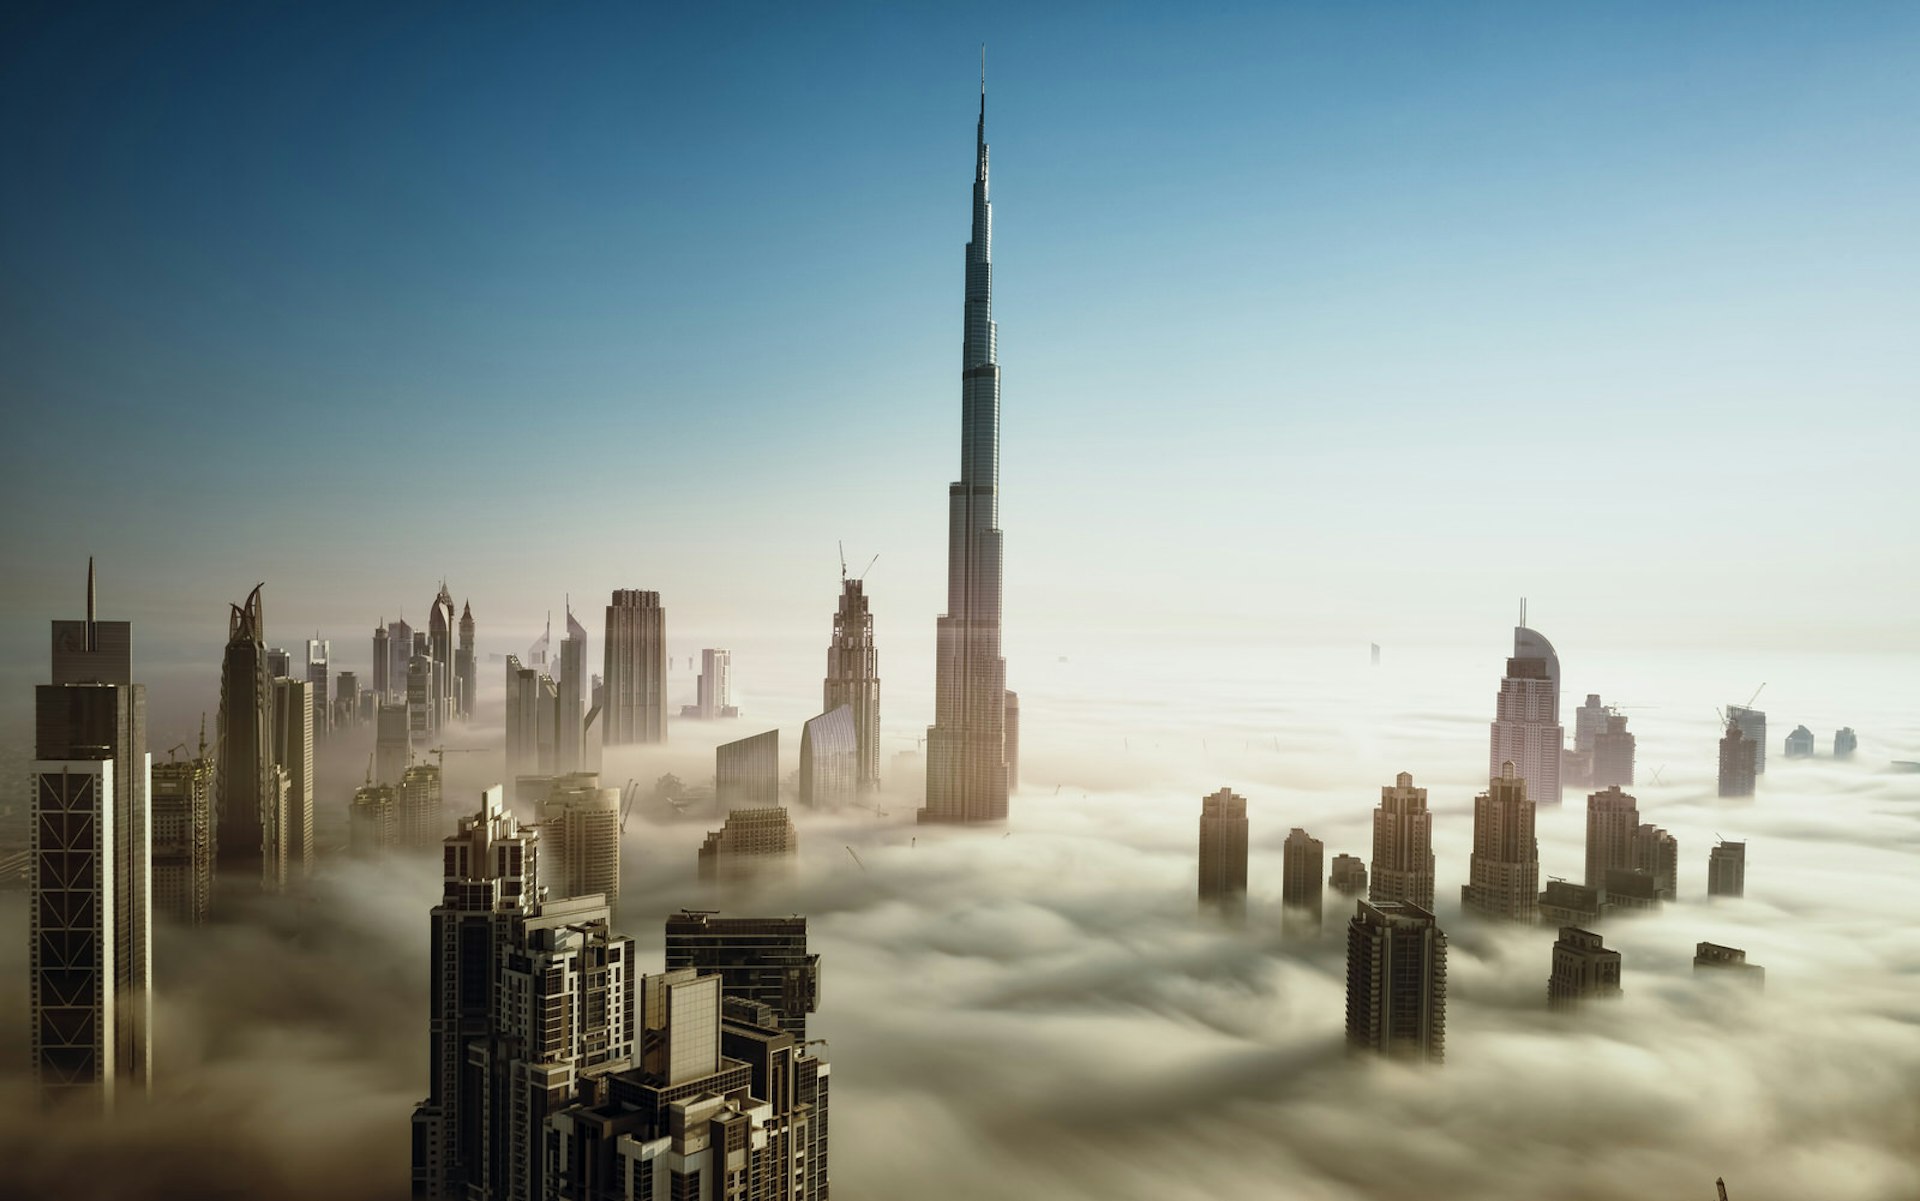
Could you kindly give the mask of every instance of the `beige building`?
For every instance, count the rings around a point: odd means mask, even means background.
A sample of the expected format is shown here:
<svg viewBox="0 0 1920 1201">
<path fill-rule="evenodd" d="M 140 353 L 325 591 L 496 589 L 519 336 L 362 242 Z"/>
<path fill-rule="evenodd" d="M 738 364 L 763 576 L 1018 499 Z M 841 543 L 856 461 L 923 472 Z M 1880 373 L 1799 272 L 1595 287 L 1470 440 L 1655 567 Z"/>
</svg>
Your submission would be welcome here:
<svg viewBox="0 0 1920 1201">
<path fill-rule="evenodd" d="M 1462 888 L 1462 907 L 1485 916 L 1530 923 L 1536 920 L 1538 903 L 1538 854 L 1535 833 L 1535 806 L 1528 796 L 1528 786 L 1510 761 L 1502 764 L 1501 773 L 1475 801 L 1474 836 L 1469 868 L 1470 882 Z"/>
<path fill-rule="evenodd" d="M 540 807 L 539 823 L 545 859 L 543 879 L 555 899 L 600 895 L 611 909 L 619 899 L 621 862 L 620 790 L 601 786 L 598 773 L 578 772 L 556 777 Z"/>
<path fill-rule="evenodd" d="M 1414 786 L 1411 774 L 1398 773 L 1395 784 L 1381 789 L 1381 800 L 1373 815 L 1373 844 L 1369 899 L 1377 903 L 1407 901 L 1431 911 L 1434 899 L 1434 859 L 1431 847 L 1431 814 L 1427 808 L 1427 791 Z"/>
<path fill-rule="evenodd" d="M 790 863 L 797 854 L 797 835 L 789 814 L 783 807 L 738 808 L 729 813 L 721 829 L 709 833 L 698 852 L 699 875 L 702 880 L 725 880 L 742 878 L 769 867 Z"/>
</svg>

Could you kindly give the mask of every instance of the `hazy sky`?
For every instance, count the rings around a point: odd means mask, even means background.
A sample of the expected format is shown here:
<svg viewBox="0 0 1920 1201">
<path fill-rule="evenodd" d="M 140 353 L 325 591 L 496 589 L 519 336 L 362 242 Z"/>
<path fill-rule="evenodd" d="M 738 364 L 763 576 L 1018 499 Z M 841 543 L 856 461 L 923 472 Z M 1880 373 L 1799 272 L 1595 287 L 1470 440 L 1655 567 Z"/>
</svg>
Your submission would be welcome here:
<svg viewBox="0 0 1920 1201">
<path fill-rule="evenodd" d="M 1909 5 L 1130 8 L 707 6 L 10 8 L 0 27 L 0 388 L 8 416 L 0 490 L 7 510 L 0 661 L 23 684 L 44 669 L 44 620 L 74 613 L 86 552 L 101 555 L 106 615 L 134 618 L 139 653 L 209 656 L 224 636 L 225 605 L 264 577 L 274 642 L 319 627 L 354 668 L 375 618 L 422 614 L 442 574 L 493 634 L 533 626 L 570 591 L 592 615 L 613 586 L 658 588 L 688 638 L 782 628 L 824 642 L 840 537 L 858 563 L 880 552 L 872 588 L 887 646 L 928 656 L 943 583 L 946 485 L 957 470 L 961 290 L 979 41 L 989 46 L 1010 638 L 1078 624 L 1165 630 L 1165 619 L 1329 641 L 1484 643 L 1496 659 L 1521 593 L 1556 643 L 1919 648 L 1920 510 L 1912 478 L 1920 378 L 1920 11 Z"/>
</svg>

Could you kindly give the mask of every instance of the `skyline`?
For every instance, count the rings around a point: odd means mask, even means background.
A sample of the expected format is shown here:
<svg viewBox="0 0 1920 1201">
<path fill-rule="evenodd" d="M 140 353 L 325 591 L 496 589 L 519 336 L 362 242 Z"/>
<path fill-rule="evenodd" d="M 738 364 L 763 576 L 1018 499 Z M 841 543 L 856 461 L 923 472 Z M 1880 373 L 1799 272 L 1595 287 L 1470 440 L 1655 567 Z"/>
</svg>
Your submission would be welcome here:
<svg viewBox="0 0 1920 1201">
<path fill-rule="evenodd" d="M 798 621 L 731 587 L 722 566 L 749 564 L 765 595 L 831 585 L 835 538 L 882 559 L 873 582 L 878 639 L 905 658 L 930 654 L 941 572 L 929 478 L 950 478 L 952 266 L 976 46 L 992 45 L 1004 198 L 1001 315 L 1013 323 L 1006 493 L 1022 517 L 1006 570 L 1011 640 L 1092 620 L 1121 628 L 1169 621 L 1168 603 L 1122 583 L 1136 567 L 1214 581 L 1206 621 L 1253 637 L 1469 644 L 1527 594 L 1562 642 L 1920 650 L 1920 634 L 1881 598 L 1920 583 L 1914 504 L 1901 483 L 1915 365 L 1893 332 L 1912 324 L 1920 231 L 1899 197 L 1919 171 L 1903 131 L 1920 112 L 1920 86 L 1892 71 L 1920 36 L 1912 13 L 1859 8 L 1762 22 L 1688 14 L 1372 21 L 1296 12 L 1098 26 L 996 13 L 965 34 L 929 17 L 766 19 L 747 31 L 588 17 L 540 25 L 487 13 L 449 32 L 416 15 L 387 15 L 370 38 L 348 17 L 124 17 L 122 45 L 73 16 L 43 21 L 4 80 L 4 131 L 26 168 L 0 195 L 2 269 L 12 319 L 0 326 L 0 389 L 34 409 L 5 463 L 11 557 L 0 664 L 28 672 L 36 640 L 18 627 L 56 604 L 75 543 L 142 588 L 144 645 L 215 644 L 225 602 L 266 576 L 280 629 L 318 629 L 341 646 L 402 605 L 420 622 L 433 579 L 476 582 L 482 633 L 534 624 L 567 593 L 657 588 L 686 632 L 776 629 Z M 402 462 L 431 436 L 463 470 L 410 485 L 459 491 L 429 558 L 380 487 L 334 492 L 341 473 L 403 489 Z M 84 436 L 103 481 L 50 511 L 47 473 L 60 445 Z M 617 66 L 628 37 L 701 50 L 650 73 Z M 830 440 L 863 464 L 844 489 L 811 481 Z M 780 367 L 825 344 L 844 365 L 830 382 Z M 130 536 L 117 513 L 157 505 L 170 537 Z M 1608 579 L 1660 592 L 1657 607 L 1597 595 Z M 710 444 L 727 447 L 725 489 L 700 489 Z M 525 562 L 515 581 L 487 572 L 502 540 Z M 1795 586 L 1777 588 L 1771 555 L 1797 544 Z M 1788 493 L 1756 505 L 1756 479 L 1771 472 Z M 29 111 L 63 119 L 63 139 L 24 124 Z M 396 71 L 434 37 L 425 78 Z M 642 542 L 619 513 L 659 514 Z M 85 68 L 49 78 L 63 48 Z M 767 436 L 727 444 L 743 418 Z M 1552 502 L 1512 509 L 1513 487 Z M 1177 398 L 1178 430 L 1153 418 Z M 1417 611 L 1396 581 L 1422 581 Z"/>
</svg>

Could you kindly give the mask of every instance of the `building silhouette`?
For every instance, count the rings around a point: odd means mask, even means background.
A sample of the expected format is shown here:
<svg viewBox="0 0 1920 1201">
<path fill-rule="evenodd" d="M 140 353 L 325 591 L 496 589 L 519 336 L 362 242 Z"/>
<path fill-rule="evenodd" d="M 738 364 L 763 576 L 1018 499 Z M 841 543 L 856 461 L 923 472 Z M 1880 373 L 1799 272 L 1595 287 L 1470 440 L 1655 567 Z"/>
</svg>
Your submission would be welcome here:
<svg viewBox="0 0 1920 1201">
<path fill-rule="evenodd" d="M 315 739 L 323 739 L 331 732 L 333 707 L 329 685 L 331 677 L 330 656 L 330 641 L 316 638 L 307 640 L 305 681 L 308 685 L 311 735 Z"/>
<path fill-rule="evenodd" d="M 1642 824 L 1635 829 L 1632 847 L 1633 853 L 1633 867 L 1653 878 L 1657 895 L 1663 900 L 1674 900 L 1677 896 L 1678 852 L 1676 839 L 1664 829 L 1648 824 Z"/>
<path fill-rule="evenodd" d="M 228 885 L 278 891 L 286 879 L 287 777 L 276 765 L 274 734 L 275 693 L 264 640 L 262 584 L 253 589 L 243 604 L 231 606 L 229 637 L 223 659 L 216 778 L 216 881 Z"/>
<path fill-rule="evenodd" d="M 1609 999 L 1621 996 L 1620 977 L 1621 958 L 1618 951 L 1605 948 L 1601 935 L 1572 926 L 1562 926 L 1552 950 L 1552 969 L 1548 987 L 1549 1005 L 1555 1009 L 1571 1009 L 1590 999 Z"/>
<path fill-rule="evenodd" d="M 709 833 L 698 851 L 699 879 L 726 881 L 746 878 L 767 869 L 784 865 L 797 855 L 797 834 L 787 810 L 776 807 L 737 808 L 728 813 L 721 829 Z"/>
<path fill-rule="evenodd" d="M 284 821 L 284 870 L 286 881 L 303 880 L 311 873 L 313 854 L 314 736 L 314 695 L 309 681 L 282 678 L 273 681 L 273 762 L 285 774 Z"/>
<path fill-rule="evenodd" d="M 1719 746 L 1718 795 L 1722 797 L 1749 797 L 1754 795 L 1756 788 L 1756 766 L 1760 745 L 1748 739 L 1738 723 L 1730 722 Z"/>
<path fill-rule="evenodd" d="M 1787 758 L 1808 758 L 1813 756 L 1815 751 L 1815 735 L 1804 725 L 1799 725 L 1785 738 L 1785 753 Z"/>
<path fill-rule="evenodd" d="M 603 698 L 599 713 L 604 746 L 663 743 L 666 739 L 665 648 L 664 610 L 657 591 L 616 590 L 606 610 Z"/>
<path fill-rule="evenodd" d="M 1764 986 L 1764 968 L 1747 962 L 1745 950 L 1702 941 L 1697 944 L 1693 966 L 1695 975 L 1708 974 L 1724 974 L 1757 988 Z"/>
<path fill-rule="evenodd" d="M 1608 869 L 1605 875 L 1605 905 L 1608 912 L 1658 909 L 1662 898 L 1656 879 L 1652 872 L 1637 867 Z"/>
<path fill-rule="evenodd" d="M 620 893 L 621 851 L 620 790 L 601 786 L 597 773 L 574 773 L 555 777 L 540 808 L 540 828 L 543 847 L 543 879 L 554 899 L 595 895 L 603 897 L 609 909 L 617 906 Z"/>
<path fill-rule="evenodd" d="M 1755 746 L 1753 769 L 1756 776 L 1764 774 L 1766 754 L 1766 713 L 1746 706 L 1728 706 L 1727 717 L 1729 722 L 1739 727 L 1744 737 Z"/>
<path fill-rule="evenodd" d="M 371 678 L 376 708 L 392 697 L 392 658 L 389 628 L 383 620 L 375 626 L 372 637 L 372 655 Z"/>
<path fill-rule="evenodd" d="M 807 1016 L 817 1010 L 820 992 L 820 956 L 808 952 L 806 917 L 726 917 L 716 914 L 684 910 L 665 919 L 665 965 L 668 971 L 687 969 L 721 976 L 724 994 L 766 1005 L 774 1014 L 779 1027 L 799 1041 L 807 1038 Z"/>
<path fill-rule="evenodd" d="M 682 716 L 705 720 L 739 717 L 739 710 L 732 702 L 731 679 L 731 651 L 724 649 L 706 648 L 702 650 L 701 669 L 696 681 L 696 703 L 692 706 L 683 707 Z"/>
<path fill-rule="evenodd" d="M 830 712 L 843 705 L 851 709 L 856 738 L 856 789 L 863 794 L 880 787 L 880 681 L 872 619 L 863 579 L 847 578 L 843 562 L 839 604 L 834 616 L 823 690 L 823 711 Z"/>
<path fill-rule="evenodd" d="M 716 747 L 716 809 L 723 814 L 737 808 L 762 808 L 779 806 L 779 752 L 778 729 L 773 729 Z"/>
<path fill-rule="evenodd" d="M 1391 1058 L 1439 1063 L 1445 1058 L 1447 940 L 1430 911 L 1407 902 L 1359 903 L 1347 929 L 1346 1039 L 1350 1050 L 1371 1052 Z"/>
<path fill-rule="evenodd" d="M 1857 738 L 1852 728 L 1846 727 L 1836 731 L 1833 740 L 1833 756 L 1839 759 L 1850 758 L 1855 752 L 1857 748 Z"/>
<path fill-rule="evenodd" d="M 1199 827 L 1198 899 L 1202 906 L 1215 906 L 1232 916 L 1244 913 L 1248 874 L 1248 823 L 1245 798 L 1223 788 L 1203 799 Z"/>
<path fill-rule="evenodd" d="M 1594 735 L 1590 775 L 1591 783 L 1597 788 L 1633 785 L 1635 776 L 1636 739 L 1627 729 L 1626 716 L 1609 710 L 1603 728 Z"/>
<path fill-rule="evenodd" d="M 1282 919 L 1283 929 L 1291 933 L 1310 937 L 1319 935 L 1323 919 L 1324 843 L 1311 837 L 1303 828 L 1292 828 L 1283 845 L 1283 908 Z"/>
<path fill-rule="evenodd" d="M 290 678 L 292 674 L 292 655 L 283 648 L 271 647 L 266 650 L 267 668 L 270 678 Z"/>
<path fill-rule="evenodd" d="M 1708 895 L 1713 896 L 1743 897 L 1746 843 L 1721 840 L 1710 850 L 1708 864 Z"/>
<path fill-rule="evenodd" d="M 454 657 L 454 688 L 457 712 L 463 719 L 471 720 L 475 713 L 477 700 L 477 668 L 476 625 L 469 602 L 464 602 L 458 625 L 458 642 Z"/>
<path fill-rule="evenodd" d="M 1427 790 L 1414 787 L 1410 773 L 1398 773 L 1395 784 L 1381 789 L 1381 800 L 1373 815 L 1372 875 L 1369 884 L 1369 899 L 1376 904 L 1404 901 L 1432 911 L 1435 873 L 1431 839 L 1431 814 L 1427 808 Z"/>
<path fill-rule="evenodd" d="M 1328 882 L 1331 888 L 1344 899 L 1356 899 L 1367 894 L 1368 876 L 1365 862 L 1356 856 L 1344 853 L 1334 856 Z"/>
<path fill-rule="evenodd" d="M 403 619 L 387 624 L 387 637 L 386 644 L 388 649 L 387 670 L 388 699 L 405 702 L 407 695 L 409 664 L 415 651 L 415 633 Z"/>
<path fill-rule="evenodd" d="M 802 806 L 825 811 L 835 810 L 852 803 L 857 795 L 859 748 L 852 707 L 844 704 L 808 720 L 802 726 L 799 759 L 799 799 Z"/>
<path fill-rule="evenodd" d="M 407 709 L 404 704 L 378 702 L 375 712 L 376 738 L 374 780 L 381 783 L 398 784 L 412 758 L 412 741 Z"/>
<path fill-rule="evenodd" d="M 362 723 L 361 692 L 357 673 L 343 670 L 336 675 L 333 701 L 334 713 L 333 727 L 338 728 L 357 726 Z"/>
<path fill-rule="evenodd" d="M 1617 785 L 1590 794 L 1587 805 L 1584 882 L 1588 887 L 1604 888 L 1607 871 L 1614 868 L 1633 868 L 1636 862 L 1635 837 L 1640 825 L 1636 798 L 1623 792 Z"/>
<path fill-rule="evenodd" d="M 572 615 L 569 604 L 566 610 L 567 635 L 561 645 L 559 674 L 556 679 L 557 703 L 555 744 L 556 748 L 555 771 L 562 774 L 587 770 L 585 727 L 589 681 L 587 666 L 588 638 L 586 630 Z"/>
<path fill-rule="evenodd" d="M 1560 766 L 1564 736 L 1559 721 L 1560 666 L 1555 650 L 1544 636 L 1525 626 L 1524 622 L 1515 628 L 1513 656 L 1508 659 L 1498 698 L 1496 719 L 1491 726 L 1489 776 L 1499 777 L 1502 763 L 1512 762 L 1526 784 L 1527 794 L 1535 804 L 1558 804 L 1561 798 Z"/>
<path fill-rule="evenodd" d="M 150 757 L 146 746 L 145 686 L 131 681 L 131 623 L 97 621 L 94 566 L 89 559 L 85 618 L 51 622 L 51 682 L 35 688 L 35 757 L 32 767 L 29 850 L 28 1012 L 32 1074 L 45 1099 L 82 1098 L 102 1111 L 111 1110 L 118 1096 L 150 1093 L 152 1060 L 151 879 Z"/>
<path fill-rule="evenodd" d="M 427 651 L 431 664 L 432 686 L 435 708 L 432 728 L 438 731 L 456 717 L 464 718 L 466 714 L 459 708 L 459 688 L 455 673 L 455 636 L 457 625 L 453 600 L 444 579 L 431 606 Z"/>
<path fill-rule="evenodd" d="M 1470 857 L 1469 883 L 1462 888 L 1462 907 L 1486 916 L 1530 923 L 1536 919 L 1538 902 L 1538 857 L 1535 833 L 1535 807 L 1528 795 L 1526 780 L 1517 774 L 1514 764 L 1506 761 L 1486 792 L 1476 796 L 1473 847 Z"/>
<path fill-rule="evenodd" d="M 153 912 L 184 926 L 204 925 L 211 910 L 214 863 L 214 763 L 208 754 L 203 718 L 198 754 L 194 758 L 153 765 L 151 772 L 151 814 L 152 830 L 151 897 Z"/>
<path fill-rule="evenodd" d="M 1003 535 L 999 526 L 1000 372 L 997 360 L 997 327 L 992 317 L 992 212 L 989 197 L 989 152 L 984 132 L 985 90 L 983 73 L 970 239 L 966 247 L 960 478 L 949 487 L 948 611 L 938 619 L 934 724 L 928 729 L 925 803 L 917 818 L 928 823 L 999 822 L 1007 818 L 1009 786 L 1005 726 L 1006 674 L 1001 644 Z"/>
</svg>

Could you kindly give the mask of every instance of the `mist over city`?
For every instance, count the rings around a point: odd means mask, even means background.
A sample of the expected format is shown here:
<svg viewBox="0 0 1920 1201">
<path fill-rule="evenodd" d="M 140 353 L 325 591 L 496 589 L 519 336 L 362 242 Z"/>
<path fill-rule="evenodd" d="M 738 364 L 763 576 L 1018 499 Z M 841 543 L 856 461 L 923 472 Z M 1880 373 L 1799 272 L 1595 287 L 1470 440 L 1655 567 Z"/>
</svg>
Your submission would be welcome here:
<svg viewBox="0 0 1920 1201">
<path fill-rule="evenodd" d="M 9 424 L 0 708 L 0 1195 L 42 1198 L 875 1199 L 921 1197 L 1903 1201 L 1920 1186 L 1920 626 L 1920 509 L 1912 483 L 1915 296 L 1919 18 L 1900 7 L 1747 10 L 1114 10 L 257 10 L 216 5 L 174 12 L 41 6 L 5 18 L 0 103 L 0 385 Z"/>
</svg>

